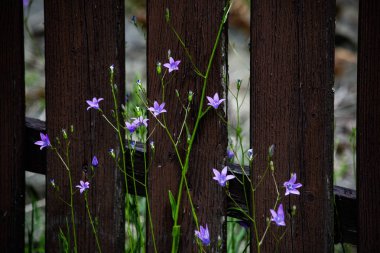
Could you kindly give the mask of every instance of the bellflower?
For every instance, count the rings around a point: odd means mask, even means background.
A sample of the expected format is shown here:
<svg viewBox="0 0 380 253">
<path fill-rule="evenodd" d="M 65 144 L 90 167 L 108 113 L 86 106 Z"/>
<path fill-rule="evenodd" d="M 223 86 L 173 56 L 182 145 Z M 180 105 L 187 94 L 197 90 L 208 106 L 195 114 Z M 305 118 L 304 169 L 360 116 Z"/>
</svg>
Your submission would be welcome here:
<svg viewBox="0 0 380 253">
<path fill-rule="evenodd" d="M 50 179 L 50 183 L 53 188 L 57 187 L 56 186 L 55 181 L 54 179 Z"/>
<path fill-rule="evenodd" d="M 253 149 L 251 149 L 253 148 L 249 149 L 248 148 L 247 153 L 249 160 L 252 160 L 253 158 Z"/>
<path fill-rule="evenodd" d="M 164 101 L 161 105 L 156 101 L 154 101 L 154 106 L 152 107 L 150 107 L 147 109 L 153 113 L 155 117 L 159 115 L 161 113 L 168 112 L 164 109 L 165 103 Z"/>
<path fill-rule="evenodd" d="M 289 181 L 285 182 L 283 184 L 286 189 L 285 197 L 286 196 L 290 194 L 293 194 L 300 195 L 300 192 L 296 189 L 302 187 L 302 184 L 300 183 L 295 183 L 297 178 L 296 177 L 296 173 L 293 173 Z"/>
<path fill-rule="evenodd" d="M 275 222 L 277 226 L 285 226 L 285 217 L 283 209 L 283 205 L 281 203 L 278 208 L 277 214 L 274 209 L 270 209 L 270 211 L 272 215 L 271 221 L 273 221 Z"/>
<path fill-rule="evenodd" d="M 162 65 L 167 68 L 168 68 L 169 72 L 169 73 L 175 70 L 178 70 L 179 69 L 178 66 L 181 61 L 179 60 L 175 61 L 171 56 L 169 59 L 169 63 L 166 63 Z"/>
<path fill-rule="evenodd" d="M 133 133 L 138 127 L 134 122 L 130 123 L 129 122 L 125 122 L 127 130 L 131 133 Z"/>
<path fill-rule="evenodd" d="M 233 159 L 234 157 L 234 152 L 232 150 L 228 149 L 227 152 L 227 158 L 229 159 Z"/>
<path fill-rule="evenodd" d="M 96 156 L 93 156 L 92 162 L 92 166 L 95 167 L 99 166 L 98 165 L 98 160 Z"/>
<path fill-rule="evenodd" d="M 210 243 L 210 238 L 207 223 L 205 229 L 201 224 L 200 229 L 201 230 L 195 230 L 195 236 L 197 236 L 201 241 L 203 245 L 208 246 Z"/>
<path fill-rule="evenodd" d="M 94 97 L 91 102 L 91 100 L 86 100 L 86 101 L 89 106 L 87 109 L 88 111 L 91 108 L 98 110 L 100 109 L 99 104 L 100 101 L 105 100 L 102 98 L 96 99 L 98 98 Z"/>
<path fill-rule="evenodd" d="M 75 186 L 80 189 L 80 193 L 82 194 L 85 190 L 90 188 L 89 184 L 90 184 L 89 182 L 85 182 L 81 180 L 80 181 L 80 185 Z"/>
<path fill-rule="evenodd" d="M 218 93 L 215 93 L 213 98 L 212 98 L 208 96 L 205 97 L 207 98 L 209 102 L 208 105 L 212 106 L 215 109 L 217 109 L 220 104 L 226 100 L 224 99 L 219 99 L 219 97 Z"/>
<path fill-rule="evenodd" d="M 223 187 L 225 186 L 227 181 L 232 179 L 236 177 L 233 175 L 227 175 L 227 166 L 225 166 L 221 172 L 213 168 L 213 171 L 215 176 L 212 178 L 215 180 L 219 183 L 219 185 Z"/>
<path fill-rule="evenodd" d="M 148 119 L 144 119 L 143 116 L 141 116 L 137 118 L 131 118 L 134 120 L 133 123 L 134 124 L 138 127 L 141 127 L 139 126 L 144 125 L 146 127 L 148 126 L 147 121 L 148 123 Z"/>
<path fill-rule="evenodd" d="M 40 136 L 41 140 L 39 141 L 37 141 L 33 144 L 41 146 L 40 149 L 41 150 L 46 147 L 50 147 L 51 145 L 49 138 L 47 134 L 45 135 L 42 133 L 40 133 Z"/>
</svg>

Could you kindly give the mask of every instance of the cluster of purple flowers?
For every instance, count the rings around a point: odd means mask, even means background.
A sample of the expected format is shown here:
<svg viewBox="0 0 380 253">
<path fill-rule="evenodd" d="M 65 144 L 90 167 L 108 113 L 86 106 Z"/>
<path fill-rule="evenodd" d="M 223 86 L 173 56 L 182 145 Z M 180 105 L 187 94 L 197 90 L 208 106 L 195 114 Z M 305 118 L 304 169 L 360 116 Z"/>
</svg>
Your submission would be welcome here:
<svg viewBox="0 0 380 253">
<path fill-rule="evenodd" d="M 228 167 L 226 166 L 220 171 L 214 168 L 213 169 L 214 176 L 213 178 L 221 187 L 225 187 L 228 181 L 234 179 L 235 175 L 227 175 Z M 286 226 L 285 219 L 285 215 L 282 203 L 280 203 L 277 210 L 270 209 L 271 219 L 277 226 Z M 126 128 L 130 133 L 135 132 L 141 126 L 148 127 L 148 119 L 141 116 L 135 118 L 131 118 L 131 122 L 125 122 Z M 283 183 L 283 185 L 286 189 L 285 196 L 292 194 L 299 195 L 300 193 L 297 189 L 303 186 L 301 183 L 296 183 L 296 174 L 294 173 L 289 180 Z M 201 241 L 203 245 L 208 246 L 210 243 L 210 236 L 207 224 L 204 228 L 201 224 L 199 230 L 195 230 L 195 236 Z M 165 105 L 165 101 L 160 104 L 156 101 L 154 101 L 153 106 L 148 108 L 155 118 L 162 113 L 168 112 L 164 109 Z M 215 93 L 213 97 L 206 96 L 209 105 L 215 109 L 218 109 L 219 105 L 225 101 L 225 99 L 220 99 L 218 93 Z M 41 140 L 34 143 L 40 147 L 40 149 L 47 147 L 51 147 L 51 143 L 47 134 L 40 133 Z M 167 68 L 169 73 L 179 69 L 178 66 L 181 61 L 179 60 L 175 61 L 172 57 L 169 57 L 169 62 L 162 65 Z M 88 106 L 87 110 L 91 109 L 100 110 L 99 102 L 104 99 L 95 97 L 91 100 L 86 100 Z M 90 182 L 80 180 L 80 185 L 76 185 L 81 194 L 90 188 Z M 227 159 L 234 159 L 234 152 L 231 150 L 227 150 Z M 98 160 L 95 155 L 92 160 L 92 167 L 98 167 Z M 250 148 L 247 152 L 248 157 L 251 161 L 253 158 L 253 150 Z M 52 186 L 55 187 L 54 178 L 51 181 Z M 150 142 L 153 149 L 154 149 L 154 143 Z M 273 155 L 273 150 L 270 149 L 270 154 Z M 111 71 L 113 71 L 113 66 L 111 66 Z M 134 146 L 136 143 L 130 144 Z"/>
<path fill-rule="evenodd" d="M 141 126 L 147 127 L 148 125 L 148 119 L 143 117 L 144 116 L 140 116 L 136 118 L 130 118 L 134 121 L 130 122 L 125 122 L 126 127 L 128 131 L 132 134 L 137 129 Z"/>
</svg>

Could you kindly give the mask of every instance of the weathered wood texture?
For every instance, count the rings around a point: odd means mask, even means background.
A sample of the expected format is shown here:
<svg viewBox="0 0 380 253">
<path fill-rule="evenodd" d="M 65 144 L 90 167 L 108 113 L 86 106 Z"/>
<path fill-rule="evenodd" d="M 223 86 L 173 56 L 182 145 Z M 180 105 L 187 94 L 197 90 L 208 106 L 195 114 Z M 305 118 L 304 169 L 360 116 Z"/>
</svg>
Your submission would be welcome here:
<svg viewBox="0 0 380 253">
<path fill-rule="evenodd" d="M 95 155 L 99 158 L 99 167 L 88 193 L 89 203 L 92 215 L 98 219 L 98 232 L 103 252 L 121 252 L 124 248 L 124 189 L 120 173 L 107 153 L 109 147 L 119 151 L 117 136 L 113 130 L 102 118 L 98 112 L 92 109 L 87 111 L 86 100 L 96 97 L 104 98 L 100 105 L 104 112 L 109 115 L 113 105 L 112 95 L 109 83 L 109 67 L 114 64 L 116 71 L 116 82 L 119 86 L 118 98 L 123 100 L 124 94 L 125 62 L 124 35 L 124 1 L 120 0 L 114 1 L 87 1 L 67 0 L 63 1 L 45 1 L 45 8 L 46 88 L 47 132 L 53 142 L 55 137 L 60 136 L 62 141 L 61 128 L 69 129 L 70 125 L 74 126 L 75 130 L 71 140 L 70 165 L 73 178 L 73 184 L 78 185 L 84 174 L 83 166 L 91 164 L 91 158 Z M 70 217 L 70 210 L 65 204 L 58 200 L 53 189 L 47 185 L 47 203 L 46 210 L 47 216 L 46 237 L 47 251 L 56 251 L 58 247 L 58 236 L 59 228 L 66 230 L 66 217 Z M 86 213 L 83 195 L 76 192 L 74 197 L 75 219 L 77 226 L 78 252 L 96 252 L 96 245 L 89 221 Z M 48 150 L 47 157 L 47 180 L 54 179 L 56 184 L 60 187 L 60 194 L 67 200 L 69 193 L 68 189 L 69 183 L 67 172 L 53 152 Z"/>
<path fill-rule="evenodd" d="M 175 89 L 179 91 L 182 100 L 186 103 L 188 90 L 195 91 L 194 102 L 189 117 L 190 122 L 194 122 L 199 108 L 199 100 L 201 95 L 202 79 L 196 76 L 189 61 L 174 34 L 165 21 L 165 11 L 167 7 L 171 14 L 171 23 L 185 42 L 194 61 L 200 70 L 204 73 L 211 53 L 223 12 L 225 1 L 208 1 L 200 0 L 179 2 L 170 0 L 148 1 L 147 13 L 148 21 L 148 96 L 151 101 L 157 100 L 162 103 L 162 90 L 159 79 L 156 73 L 156 65 L 158 61 L 164 63 L 168 62 L 168 50 L 171 50 L 172 57 L 176 60 L 181 60 L 178 70 L 166 75 L 166 81 L 171 79 L 165 89 L 166 107 L 167 112 L 165 115 L 171 135 L 178 136 L 184 115 L 181 105 L 177 99 Z M 226 213 L 226 202 L 222 189 L 212 179 L 213 175 L 212 168 L 222 169 L 224 163 L 223 159 L 226 149 L 227 141 L 226 130 L 213 109 L 201 121 L 195 142 L 187 176 L 193 200 L 201 226 L 207 223 L 210 231 L 211 241 L 210 251 L 214 252 L 218 251 L 217 246 L 218 236 L 225 242 L 225 225 L 222 219 Z M 150 172 L 149 189 L 155 235 L 159 252 L 169 252 L 171 248 L 172 217 L 168 196 L 169 189 L 176 195 L 180 179 L 181 171 L 169 139 L 163 129 L 157 128 L 151 137 L 156 143 L 155 159 Z M 195 226 L 186 195 L 183 193 L 182 206 L 180 213 L 181 237 L 179 252 L 197 252 L 194 234 Z M 222 39 L 218 47 L 209 78 L 206 94 L 210 96 L 217 92 L 223 97 L 224 91 L 225 57 L 226 41 Z M 148 241 L 148 251 L 152 251 L 152 238 L 149 234 Z M 150 121 L 150 130 L 152 132 L 155 120 L 151 116 Z M 186 141 L 183 137 L 182 148 Z M 219 113 L 223 114 L 223 110 L 219 108 Z"/>
<path fill-rule="evenodd" d="M 380 88 L 379 84 L 380 76 L 379 68 L 380 46 L 380 29 L 378 25 L 380 21 L 380 1 L 360 1 L 359 10 L 359 39 L 358 62 L 358 83 L 357 106 L 357 183 L 358 205 L 358 227 L 359 231 L 358 242 L 358 252 L 378 252 L 380 247 L 380 220 L 378 216 L 380 212 L 380 187 L 379 182 L 380 174 L 379 167 L 380 161 L 378 152 L 380 148 Z"/>
<path fill-rule="evenodd" d="M 24 132 L 25 103 L 24 72 L 23 10 L 22 1 L 6 0 L 0 2 L 0 85 L 1 89 L 0 94 L 0 188 L 1 195 L 0 200 L 0 252 L 22 252 L 24 248 L 24 196 L 25 192 L 23 160 L 24 150 L 23 142 Z"/>
<path fill-rule="evenodd" d="M 256 182 L 265 169 L 268 147 L 274 143 L 276 147 L 274 158 L 277 179 L 280 185 L 289 179 L 292 172 L 297 173 L 298 180 L 303 184 L 300 196 L 284 197 L 284 188 L 280 188 L 284 208 L 287 212 L 293 205 L 297 205 L 297 214 L 293 223 L 287 217 L 288 232 L 281 243 L 280 252 L 331 252 L 333 245 L 333 201 L 332 197 L 333 143 L 333 90 L 334 20 L 335 0 L 315 1 L 290 0 L 278 1 L 255 0 L 252 2 L 251 39 L 251 143 L 254 151 L 257 155 L 253 167 L 252 180 Z M 270 217 L 269 209 L 273 207 L 276 195 L 272 180 L 269 176 L 256 192 L 257 221 L 259 225 L 259 234 L 263 233 L 266 217 Z M 262 252 L 274 252 L 275 241 L 270 232 L 263 246 Z M 271 229 L 275 234 L 280 235 L 284 229 Z M 251 251 L 255 252 L 256 244 L 252 243 Z"/>
</svg>

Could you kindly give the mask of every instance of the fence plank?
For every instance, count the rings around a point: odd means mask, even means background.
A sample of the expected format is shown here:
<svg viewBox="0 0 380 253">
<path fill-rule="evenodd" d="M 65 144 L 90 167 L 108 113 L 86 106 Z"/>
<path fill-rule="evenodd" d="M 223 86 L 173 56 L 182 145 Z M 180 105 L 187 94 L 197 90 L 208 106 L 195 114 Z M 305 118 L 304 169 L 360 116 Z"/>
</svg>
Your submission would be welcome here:
<svg viewBox="0 0 380 253">
<path fill-rule="evenodd" d="M 254 171 L 252 179 L 256 181 L 266 167 L 267 151 L 270 144 L 275 144 L 276 150 L 274 160 L 277 168 L 276 175 L 280 185 L 289 179 L 291 172 L 297 172 L 298 180 L 304 184 L 300 197 L 283 198 L 284 188 L 280 188 L 285 211 L 293 205 L 297 205 L 297 215 L 293 224 L 287 218 L 287 226 L 291 226 L 281 245 L 280 252 L 331 252 L 333 244 L 333 207 L 332 203 L 333 135 L 333 60 L 334 38 L 334 17 L 335 1 L 295 1 L 289 0 L 279 1 L 253 0 L 252 6 L 251 37 L 252 41 L 251 56 L 251 142 L 254 150 L 257 155 L 253 166 Z M 261 235 L 266 222 L 264 217 L 270 217 L 269 209 L 273 207 L 276 195 L 273 183 L 269 176 L 265 184 L 261 185 L 256 194 L 257 219 Z M 274 252 L 275 241 L 270 232 L 261 252 Z M 251 249 L 254 253 L 257 246 L 253 243 Z M 285 229 L 278 229 L 280 233 Z"/>
<path fill-rule="evenodd" d="M 380 192 L 380 188 L 378 181 L 380 176 L 379 167 L 379 157 L 378 153 L 380 146 L 380 101 L 379 72 L 378 61 L 380 54 L 380 30 L 378 26 L 380 19 L 378 14 L 380 10 L 380 1 L 360 1 L 359 10 L 359 40 L 358 63 L 358 83 L 357 106 L 357 163 L 358 167 L 357 172 L 358 216 L 358 227 L 359 231 L 358 242 L 358 252 L 375 252 L 379 251 L 380 245 L 380 219 L 377 217 L 380 212 L 380 204 L 379 200 Z"/>
<path fill-rule="evenodd" d="M 25 190 L 23 160 L 24 148 L 23 144 L 24 130 L 25 101 L 24 72 L 24 50 L 23 27 L 23 11 L 22 1 L 7 0 L 0 2 L 0 39 L 1 43 L 0 56 L 0 85 L 1 89 L 0 96 L 0 172 L 1 176 L 0 181 L 0 190 L 1 194 L 0 209 L 0 252 L 22 252 L 24 249 L 24 198 Z"/>
<path fill-rule="evenodd" d="M 166 87 L 166 118 L 171 134 L 178 135 L 184 114 L 176 97 L 175 88 L 180 92 L 182 100 L 186 101 L 188 90 L 195 91 L 195 101 L 189 116 L 190 120 L 195 120 L 198 109 L 201 92 L 202 80 L 196 76 L 178 41 L 165 22 L 165 11 L 167 7 L 170 11 L 172 24 L 188 46 L 189 51 L 201 72 L 205 72 L 208 59 L 211 53 L 223 12 L 224 1 L 207 1 L 201 0 L 178 2 L 169 0 L 161 1 L 148 1 L 148 95 L 151 101 L 156 100 L 161 101 L 162 90 L 156 72 L 156 61 L 167 62 L 167 50 L 171 50 L 173 58 L 181 60 L 179 71 L 167 74 L 168 78 L 174 75 L 173 80 Z M 217 251 L 218 236 L 225 240 L 225 225 L 221 220 L 225 213 L 226 203 L 222 190 L 212 179 L 212 166 L 221 170 L 227 143 L 226 130 L 212 109 L 202 121 L 196 138 L 188 174 L 189 185 L 195 206 L 196 206 L 200 224 L 208 224 L 211 238 L 211 252 Z M 156 158 L 150 172 L 149 190 L 152 207 L 153 224 L 159 252 L 171 252 L 171 243 L 172 221 L 168 193 L 170 189 L 176 196 L 181 172 L 170 142 L 164 131 L 160 129 L 156 129 L 152 137 L 156 144 Z M 194 234 L 195 226 L 185 194 L 183 198 L 184 206 L 181 210 L 180 215 L 181 233 L 180 252 L 196 252 Z M 226 47 L 224 40 L 218 48 L 211 72 L 207 89 L 207 96 L 218 92 L 223 95 L 223 57 Z M 148 244 L 148 251 L 153 253 L 152 238 L 149 233 Z M 152 132 L 154 119 L 150 118 Z M 187 139 L 183 138 L 182 143 L 186 143 Z"/>
<path fill-rule="evenodd" d="M 100 104 L 104 112 L 109 115 L 113 104 L 108 73 L 110 64 L 114 64 L 117 72 L 115 82 L 120 85 L 118 96 L 121 101 L 125 90 L 123 85 L 125 76 L 124 51 L 124 1 L 120 0 L 114 1 L 84 1 L 69 0 L 65 1 L 45 1 L 46 75 L 47 130 L 52 141 L 55 136 L 61 136 L 60 130 L 74 124 L 75 132 L 71 141 L 71 150 L 70 159 L 74 185 L 78 184 L 84 173 L 83 166 L 91 163 L 92 156 L 96 155 L 99 160 L 100 166 L 95 177 L 91 182 L 89 193 L 89 203 L 92 214 L 98 221 L 98 231 L 102 247 L 104 252 L 121 252 L 124 248 L 124 200 L 123 187 L 120 173 L 107 153 L 109 147 L 118 150 L 117 138 L 114 132 L 101 117 L 99 113 L 93 110 L 86 111 L 87 105 L 85 101 L 94 97 L 101 97 L 105 99 Z M 68 207 L 57 199 L 53 187 L 47 187 L 47 207 L 46 250 L 55 252 L 58 248 L 58 232 L 60 227 L 66 232 L 66 219 L 70 213 Z M 77 225 L 78 252 L 97 252 L 94 238 L 86 213 L 83 196 L 77 192 L 74 197 L 75 205 L 75 221 Z M 51 150 L 47 155 L 47 179 L 55 178 L 55 182 L 60 188 L 60 194 L 65 200 L 69 197 L 67 172 Z"/>
</svg>

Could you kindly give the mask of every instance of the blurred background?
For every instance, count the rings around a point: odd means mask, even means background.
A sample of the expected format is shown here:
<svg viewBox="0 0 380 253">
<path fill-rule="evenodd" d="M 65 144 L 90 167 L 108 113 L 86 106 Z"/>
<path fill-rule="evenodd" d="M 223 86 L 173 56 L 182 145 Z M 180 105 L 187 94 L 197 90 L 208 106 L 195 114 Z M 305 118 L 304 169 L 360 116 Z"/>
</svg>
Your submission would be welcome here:
<svg viewBox="0 0 380 253">
<path fill-rule="evenodd" d="M 334 161 L 334 184 L 355 190 L 356 158 L 356 94 L 358 23 L 358 0 L 336 0 L 337 7 L 336 11 L 335 62 L 335 95 L 334 106 L 335 110 Z M 25 53 L 26 117 L 30 117 L 45 120 L 45 98 L 44 89 L 45 85 L 44 34 L 44 23 L 43 0 L 24 0 L 24 21 Z M 241 90 L 243 94 L 249 90 L 249 76 L 250 62 L 248 48 L 250 40 L 250 0 L 235 0 L 229 18 L 229 76 L 231 87 L 235 87 L 236 80 L 242 80 L 242 86 Z M 125 15 L 126 29 L 126 80 L 127 92 L 132 92 L 131 88 L 139 78 L 146 85 L 146 22 L 145 1 L 137 0 L 129 0 L 124 2 L 126 7 Z M 26 172 L 25 176 L 26 182 L 26 226 L 25 237 L 27 241 L 33 222 L 34 227 L 32 236 L 34 243 L 34 252 L 43 252 L 44 240 L 44 214 L 46 178 L 42 175 Z M 249 96 L 244 101 L 240 100 L 244 105 L 241 112 L 241 122 L 245 130 L 244 134 L 248 137 L 249 123 Z M 336 245 L 335 252 L 356 252 L 356 248 L 349 245 Z M 235 105 L 229 104 L 229 115 L 235 115 Z M 248 143 L 245 143 L 245 148 L 248 148 Z M 230 103 L 234 101 L 229 99 Z"/>
</svg>

